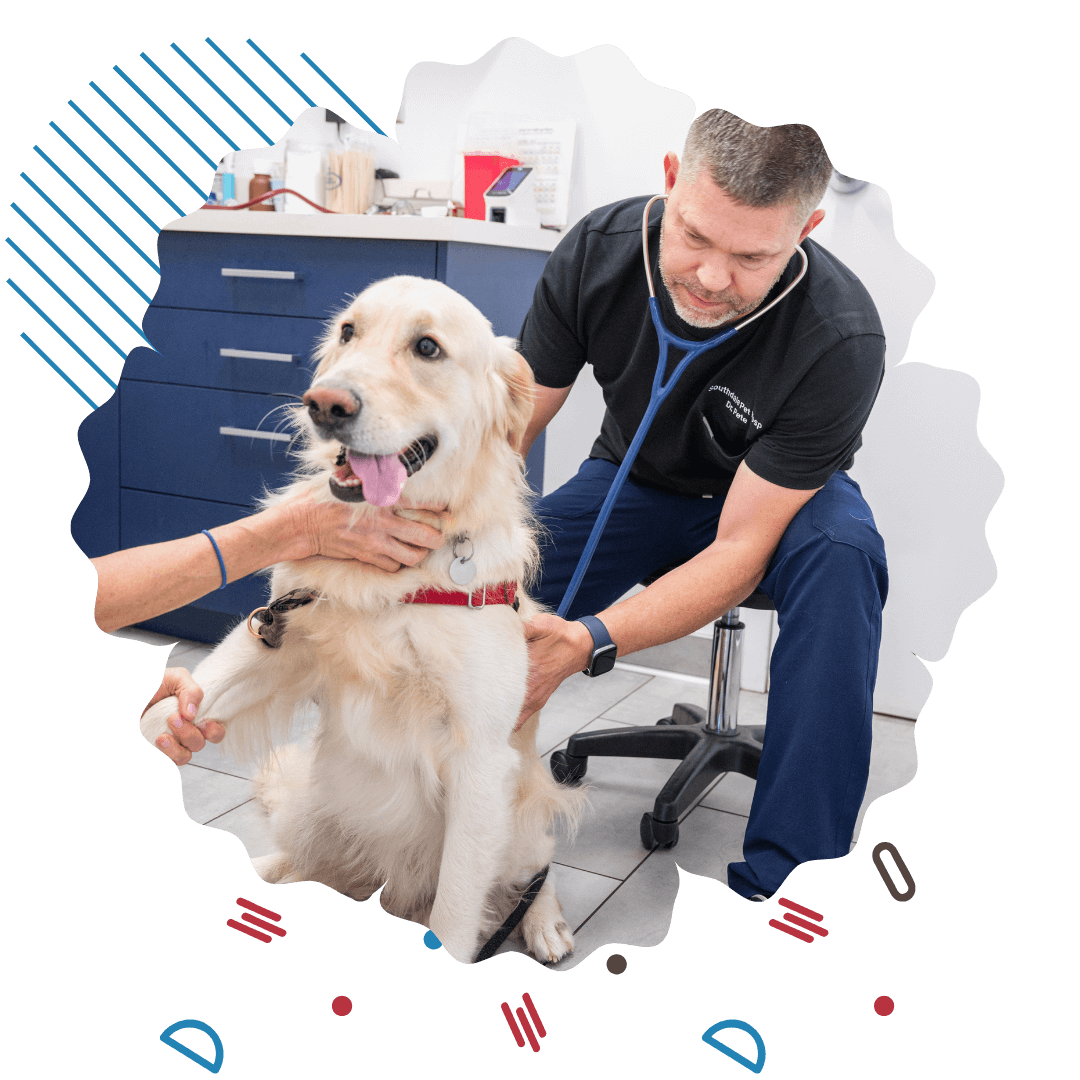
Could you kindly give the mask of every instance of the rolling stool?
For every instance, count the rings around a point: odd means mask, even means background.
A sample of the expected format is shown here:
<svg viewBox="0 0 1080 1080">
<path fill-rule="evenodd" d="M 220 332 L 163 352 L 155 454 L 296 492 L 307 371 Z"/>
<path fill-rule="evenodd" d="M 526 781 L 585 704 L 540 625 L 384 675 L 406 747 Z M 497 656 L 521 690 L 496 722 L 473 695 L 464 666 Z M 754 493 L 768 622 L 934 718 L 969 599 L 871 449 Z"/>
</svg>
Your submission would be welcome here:
<svg viewBox="0 0 1080 1080">
<path fill-rule="evenodd" d="M 659 720 L 655 726 L 609 729 L 572 735 L 565 750 L 552 752 L 550 771 L 559 783 L 577 784 L 586 773 L 589 756 L 616 756 L 681 760 L 655 801 L 653 812 L 643 814 L 640 825 L 641 842 L 646 849 L 675 847 L 679 836 L 678 819 L 721 773 L 734 771 L 756 780 L 764 733 L 764 726 L 738 728 L 737 718 L 741 673 L 741 641 L 744 624 L 739 620 L 740 607 L 772 611 L 773 603 L 764 593 L 757 591 L 714 623 L 708 709 L 685 703 L 674 704 L 671 716 Z M 641 583 L 650 584 L 670 567 Z"/>
</svg>

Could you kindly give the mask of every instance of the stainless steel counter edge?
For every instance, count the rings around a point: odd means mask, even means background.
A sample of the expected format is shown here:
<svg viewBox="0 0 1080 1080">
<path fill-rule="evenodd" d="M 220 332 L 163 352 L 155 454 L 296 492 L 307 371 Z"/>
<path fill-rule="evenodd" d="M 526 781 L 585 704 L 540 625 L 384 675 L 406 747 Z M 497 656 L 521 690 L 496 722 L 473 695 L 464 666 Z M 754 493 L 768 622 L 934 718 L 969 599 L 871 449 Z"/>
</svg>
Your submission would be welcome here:
<svg viewBox="0 0 1080 1080">
<path fill-rule="evenodd" d="M 381 215 L 253 213 L 248 211 L 200 210 L 164 225 L 164 230 L 252 235 L 448 241 L 551 252 L 562 235 L 551 230 L 515 227 L 503 224 L 460 218 L 431 218 Z"/>
</svg>

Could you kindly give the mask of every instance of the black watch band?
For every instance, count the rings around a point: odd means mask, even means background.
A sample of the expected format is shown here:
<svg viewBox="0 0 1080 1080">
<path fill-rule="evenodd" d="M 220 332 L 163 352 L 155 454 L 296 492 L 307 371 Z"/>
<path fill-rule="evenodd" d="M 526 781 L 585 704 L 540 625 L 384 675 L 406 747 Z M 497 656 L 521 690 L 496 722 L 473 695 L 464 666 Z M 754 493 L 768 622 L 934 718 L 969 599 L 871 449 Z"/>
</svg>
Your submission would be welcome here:
<svg viewBox="0 0 1080 1080">
<path fill-rule="evenodd" d="M 590 677 L 595 677 L 613 669 L 617 654 L 617 647 L 611 638 L 604 624 L 596 616 L 583 616 L 575 620 L 582 623 L 590 633 L 593 643 L 593 650 L 588 666 L 584 669 L 583 673 Z"/>
</svg>

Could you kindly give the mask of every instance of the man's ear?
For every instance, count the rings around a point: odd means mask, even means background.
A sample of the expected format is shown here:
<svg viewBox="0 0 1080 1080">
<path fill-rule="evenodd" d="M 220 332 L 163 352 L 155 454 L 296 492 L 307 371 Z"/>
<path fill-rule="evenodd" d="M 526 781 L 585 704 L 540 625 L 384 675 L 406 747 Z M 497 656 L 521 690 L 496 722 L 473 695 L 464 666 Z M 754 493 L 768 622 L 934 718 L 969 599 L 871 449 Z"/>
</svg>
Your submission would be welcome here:
<svg viewBox="0 0 1080 1080">
<path fill-rule="evenodd" d="M 516 351 L 514 339 L 507 337 L 496 338 L 497 370 L 506 390 L 506 403 L 503 428 L 510 444 L 516 452 L 520 453 L 522 440 L 533 412 L 535 382 L 531 368 L 525 359 Z"/>
</svg>

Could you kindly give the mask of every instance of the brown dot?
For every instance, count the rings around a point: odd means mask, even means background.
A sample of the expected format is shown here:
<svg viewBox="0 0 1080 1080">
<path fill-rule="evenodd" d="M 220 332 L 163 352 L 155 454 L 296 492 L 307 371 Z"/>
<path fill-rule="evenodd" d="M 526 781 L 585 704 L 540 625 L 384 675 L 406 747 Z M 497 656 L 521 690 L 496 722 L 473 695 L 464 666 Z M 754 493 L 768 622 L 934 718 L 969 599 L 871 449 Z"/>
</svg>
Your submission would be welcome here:
<svg viewBox="0 0 1080 1080">
<path fill-rule="evenodd" d="M 627 961 L 621 954 L 612 954 L 607 960 L 606 964 L 608 971 L 616 975 L 625 972 L 627 965 Z"/>
</svg>

